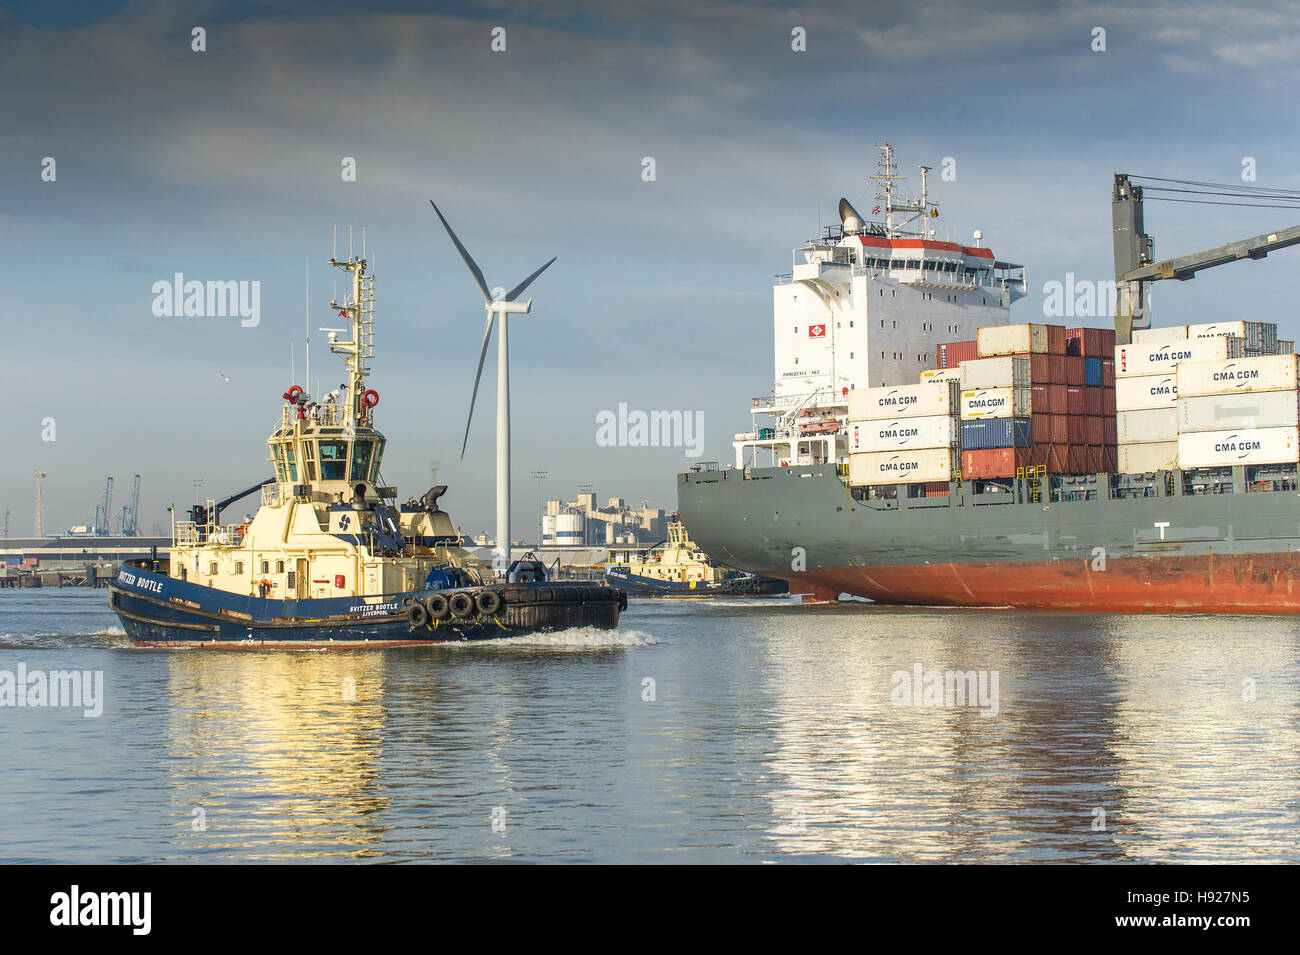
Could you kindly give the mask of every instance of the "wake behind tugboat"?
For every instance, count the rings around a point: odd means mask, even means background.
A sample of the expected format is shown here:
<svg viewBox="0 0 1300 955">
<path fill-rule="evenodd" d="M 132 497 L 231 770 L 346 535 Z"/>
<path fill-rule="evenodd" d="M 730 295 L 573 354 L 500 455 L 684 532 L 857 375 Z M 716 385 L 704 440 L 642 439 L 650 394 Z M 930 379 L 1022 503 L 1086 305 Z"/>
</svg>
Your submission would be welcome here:
<svg viewBox="0 0 1300 955">
<path fill-rule="evenodd" d="M 398 505 L 396 488 L 384 484 L 379 473 L 387 439 L 374 426 L 379 393 L 367 387 L 368 363 L 373 353 L 374 281 L 364 257 L 329 261 L 350 275 L 352 295 L 330 307 L 350 322 L 351 340 L 338 340 L 347 329 L 330 332 L 330 350 L 345 361 L 347 382 L 317 401 L 295 384 L 283 393 L 278 422 L 268 440 L 276 475 L 238 495 L 191 509 L 191 520 L 175 523 L 170 559 L 128 561 L 109 587 L 109 601 L 133 644 L 143 647 L 384 647 L 506 637 L 578 627 L 614 629 L 627 605 L 623 591 L 602 584 L 548 581 L 543 564 L 527 555 L 495 571 L 465 549 L 449 515 L 438 506 L 445 485 Z M 221 525 L 222 509 L 245 495 L 261 491 L 260 507 L 250 522 Z"/>
</svg>

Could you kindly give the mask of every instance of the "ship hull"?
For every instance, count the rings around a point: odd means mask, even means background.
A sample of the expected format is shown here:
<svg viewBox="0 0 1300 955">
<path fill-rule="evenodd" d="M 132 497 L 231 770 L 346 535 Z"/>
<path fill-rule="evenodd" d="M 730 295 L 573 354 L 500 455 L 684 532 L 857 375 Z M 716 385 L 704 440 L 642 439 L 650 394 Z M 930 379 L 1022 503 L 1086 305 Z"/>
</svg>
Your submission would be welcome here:
<svg viewBox="0 0 1300 955">
<path fill-rule="evenodd" d="M 449 596 L 452 591 L 425 591 L 368 598 L 352 597 L 294 600 L 281 600 L 247 597 L 183 581 L 136 566 L 126 566 L 109 587 L 109 602 L 132 643 L 139 647 L 253 649 L 382 648 L 501 638 L 580 627 L 614 629 L 627 600 L 618 590 L 601 586 L 546 583 L 505 585 L 501 590 L 504 603 L 497 614 L 435 620 L 415 626 L 407 615 L 410 604 L 439 592 Z"/>
<path fill-rule="evenodd" d="M 951 606 L 1003 606 L 1022 609 L 1117 612 L 1300 613 L 1300 496 L 1292 491 L 1083 500 L 1045 503 L 1007 494 L 912 500 L 898 505 L 855 500 L 828 465 L 798 468 L 692 473 L 679 477 L 679 508 L 703 550 L 733 566 L 790 581 L 792 591 L 833 598 L 842 592 L 884 603 Z"/>
</svg>

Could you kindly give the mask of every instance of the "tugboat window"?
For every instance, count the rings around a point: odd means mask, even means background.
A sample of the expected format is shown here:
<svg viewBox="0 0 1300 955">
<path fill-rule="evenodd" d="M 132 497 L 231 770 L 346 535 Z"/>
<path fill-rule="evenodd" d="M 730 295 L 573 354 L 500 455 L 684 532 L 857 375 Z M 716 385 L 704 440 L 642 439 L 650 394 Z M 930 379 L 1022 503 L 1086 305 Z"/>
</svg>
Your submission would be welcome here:
<svg viewBox="0 0 1300 955">
<path fill-rule="evenodd" d="M 311 481 L 316 481 L 315 448 L 315 442 L 307 440 L 304 444 L 304 468 L 306 480 Z"/>
<path fill-rule="evenodd" d="M 292 446 L 287 446 L 283 449 L 286 461 L 286 467 L 290 481 L 295 483 L 298 481 L 296 461 Z"/>
<path fill-rule="evenodd" d="M 346 474 L 347 441 L 320 441 L 320 452 L 321 480 L 345 480 Z"/>
<path fill-rule="evenodd" d="M 364 481 L 368 479 L 373 442 L 366 440 L 358 440 L 354 442 L 352 460 L 349 481 Z"/>
<path fill-rule="evenodd" d="M 285 569 L 285 562 L 282 560 L 278 560 L 276 563 L 276 573 L 284 573 Z"/>
</svg>

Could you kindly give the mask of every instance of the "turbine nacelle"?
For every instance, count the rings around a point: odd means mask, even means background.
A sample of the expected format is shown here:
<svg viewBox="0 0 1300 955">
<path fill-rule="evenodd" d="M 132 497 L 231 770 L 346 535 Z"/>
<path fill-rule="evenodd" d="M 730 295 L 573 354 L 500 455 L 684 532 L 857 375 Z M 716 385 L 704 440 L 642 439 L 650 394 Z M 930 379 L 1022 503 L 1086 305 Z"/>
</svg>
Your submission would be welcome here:
<svg viewBox="0 0 1300 955">
<path fill-rule="evenodd" d="M 493 301 L 485 304 L 485 308 L 489 313 L 504 314 L 528 314 L 531 310 L 532 298 L 522 302 L 507 301 L 505 300 Z"/>
</svg>

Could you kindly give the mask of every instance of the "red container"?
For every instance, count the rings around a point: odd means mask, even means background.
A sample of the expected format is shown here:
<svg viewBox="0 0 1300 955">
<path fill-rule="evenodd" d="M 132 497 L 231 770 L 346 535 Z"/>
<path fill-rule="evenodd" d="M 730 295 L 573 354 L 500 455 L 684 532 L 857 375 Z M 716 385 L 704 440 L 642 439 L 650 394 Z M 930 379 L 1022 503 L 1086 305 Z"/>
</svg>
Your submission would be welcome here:
<svg viewBox="0 0 1300 955">
<path fill-rule="evenodd" d="M 968 450 L 962 452 L 962 477 L 966 480 L 976 480 L 1014 477 L 1017 467 L 1023 466 L 1030 449 L 1016 448 L 1002 448 L 1003 449 Z"/>
<path fill-rule="evenodd" d="M 1109 388 L 1113 388 L 1115 384 L 1114 363 L 1113 357 L 1107 357 L 1102 359 L 1102 386 Z"/>
<path fill-rule="evenodd" d="M 947 482 L 929 482 L 924 485 L 924 495 L 927 497 L 940 497 L 949 495 L 949 486 Z"/>
<path fill-rule="evenodd" d="M 1102 416 L 1103 412 L 1104 401 L 1102 393 L 1104 389 L 1100 387 L 1091 387 L 1085 386 L 1085 414 Z"/>
<path fill-rule="evenodd" d="M 1068 416 L 1059 414 L 1034 416 L 1033 438 L 1034 443 L 1055 444 L 1065 445 L 1068 441 Z M 1044 422 L 1040 427 L 1038 423 L 1038 417 L 1044 418 Z M 1043 437 L 1039 436 L 1041 427 Z"/>
<path fill-rule="evenodd" d="M 1029 360 L 1031 385 L 1037 385 L 1053 383 L 1057 380 L 1055 376 L 1055 361 L 1060 357 L 1043 353 L 1020 353 L 1013 357 Z"/>
<path fill-rule="evenodd" d="M 1066 412 L 1072 415 L 1082 415 L 1086 413 L 1086 403 L 1083 386 L 1072 386 L 1066 385 Z"/>
<path fill-rule="evenodd" d="M 1058 384 L 1052 384 L 1048 386 L 1048 407 L 1052 414 L 1064 414 L 1068 413 L 1068 401 L 1067 386 L 1062 383 Z"/>
<path fill-rule="evenodd" d="M 1085 418 L 1085 435 L 1086 443 L 1091 446 L 1100 446 L 1105 443 L 1103 422 L 1105 420 L 1100 416 L 1094 416 L 1090 415 Z"/>
<path fill-rule="evenodd" d="M 1117 447 L 1113 446 L 1107 446 L 1103 452 L 1103 471 L 1110 473 L 1116 473 L 1118 469 L 1117 454 Z"/>
<path fill-rule="evenodd" d="M 1083 357 L 1065 357 L 1065 381 L 1067 385 L 1083 386 L 1085 383 L 1085 370 Z"/>
<path fill-rule="evenodd" d="M 939 345 L 936 353 L 937 359 L 936 367 L 941 369 L 957 367 L 962 361 L 978 359 L 978 345 L 976 340 L 945 343 Z"/>
<path fill-rule="evenodd" d="M 1088 472 L 1087 449 L 1085 445 L 1072 445 L 1067 449 L 1067 468 L 1066 473 L 1073 474 L 1084 474 Z"/>
<path fill-rule="evenodd" d="M 1046 468 L 1048 472 L 1057 474 L 1066 472 L 1067 457 L 1066 444 L 1054 444 L 1035 445 L 1029 449 L 1028 459 L 1030 466 L 1041 466 Z"/>
<path fill-rule="evenodd" d="M 1066 330 L 1067 342 L 1067 354 L 1089 357 L 1113 358 L 1113 351 L 1115 343 L 1115 333 L 1113 328 L 1099 328 L 1081 327 Z"/>
<path fill-rule="evenodd" d="M 1056 325 L 1047 325 L 1048 341 L 1048 353 L 1062 356 L 1066 355 L 1066 331 L 1064 326 Z"/>
<path fill-rule="evenodd" d="M 1102 388 L 1102 411 L 1103 415 L 1113 418 L 1116 414 L 1116 406 L 1115 389 L 1112 387 Z"/>
<path fill-rule="evenodd" d="M 1086 455 L 1087 473 L 1097 473 L 1105 471 L 1105 466 L 1104 447 L 1097 445 L 1089 445 L 1086 450 Z"/>
<path fill-rule="evenodd" d="M 1067 441 L 1070 446 L 1080 446 L 1087 443 L 1086 434 L 1086 418 L 1082 415 L 1070 415 L 1068 418 L 1067 429 Z"/>
</svg>

